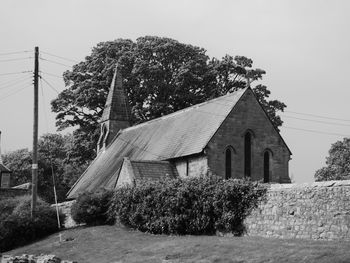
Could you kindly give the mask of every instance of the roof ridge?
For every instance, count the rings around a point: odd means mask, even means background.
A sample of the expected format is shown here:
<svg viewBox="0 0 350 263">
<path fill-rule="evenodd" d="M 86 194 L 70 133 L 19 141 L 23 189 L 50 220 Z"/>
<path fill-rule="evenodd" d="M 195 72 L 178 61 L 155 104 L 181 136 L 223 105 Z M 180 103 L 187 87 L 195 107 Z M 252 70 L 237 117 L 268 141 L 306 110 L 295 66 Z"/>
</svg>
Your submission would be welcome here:
<svg viewBox="0 0 350 263">
<path fill-rule="evenodd" d="M 128 127 L 120 131 L 123 132 L 129 130 L 133 130 L 133 129 L 141 127 L 148 124 L 172 117 L 173 117 L 185 112 L 201 107 L 205 105 L 224 98 L 227 97 L 229 97 L 240 92 L 244 93 L 247 88 L 243 88 L 245 89 L 238 90 L 234 92 L 226 94 L 222 96 L 215 98 L 209 100 L 198 104 L 193 105 L 188 107 L 169 114 L 150 120 L 133 126 Z"/>
</svg>

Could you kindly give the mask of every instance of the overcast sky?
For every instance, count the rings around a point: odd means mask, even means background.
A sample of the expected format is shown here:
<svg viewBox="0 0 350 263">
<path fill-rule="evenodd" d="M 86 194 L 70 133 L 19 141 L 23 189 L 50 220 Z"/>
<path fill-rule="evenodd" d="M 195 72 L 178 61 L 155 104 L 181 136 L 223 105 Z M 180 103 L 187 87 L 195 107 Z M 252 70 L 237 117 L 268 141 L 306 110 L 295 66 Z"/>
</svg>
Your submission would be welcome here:
<svg viewBox="0 0 350 263">
<path fill-rule="evenodd" d="M 55 115 L 50 112 L 50 101 L 57 96 L 56 90 L 61 92 L 64 88 L 64 84 L 60 76 L 76 62 L 83 60 L 98 42 L 113 40 L 119 38 L 129 38 L 133 40 L 140 36 L 153 35 L 172 38 L 182 42 L 206 48 L 208 55 L 220 58 L 226 54 L 247 56 L 253 59 L 254 66 L 266 70 L 267 74 L 260 83 L 268 86 L 272 93 L 271 97 L 287 103 L 287 112 L 281 115 L 284 122 L 281 133 L 293 153 L 290 165 L 290 175 L 298 182 L 312 182 L 315 170 L 323 166 L 331 144 L 350 135 L 350 1 L 344 0 L 230 0 L 225 1 L 155 0 L 124 1 L 106 0 L 0 0 L 0 129 L 2 133 L 2 153 L 21 148 L 32 148 L 32 138 L 33 102 L 31 72 L 8 75 L 1 74 L 29 71 L 33 70 L 33 51 L 35 46 L 39 46 L 44 60 L 40 60 L 40 69 L 43 73 L 42 88 L 40 92 L 40 133 L 55 132 Z M 74 61 L 60 59 L 49 54 L 68 58 Z M 3 53 L 24 51 L 15 55 Z M 330 119 L 320 118 L 312 115 L 328 117 Z"/>
</svg>

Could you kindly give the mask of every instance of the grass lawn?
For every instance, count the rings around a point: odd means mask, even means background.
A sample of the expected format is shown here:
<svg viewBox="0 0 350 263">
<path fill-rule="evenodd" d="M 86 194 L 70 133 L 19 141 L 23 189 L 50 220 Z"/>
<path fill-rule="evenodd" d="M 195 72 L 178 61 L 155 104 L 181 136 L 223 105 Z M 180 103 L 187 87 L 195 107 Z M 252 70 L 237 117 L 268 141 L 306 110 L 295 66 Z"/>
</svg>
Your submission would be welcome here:
<svg viewBox="0 0 350 263">
<path fill-rule="evenodd" d="M 61 232 L 62 238 L 70 241 L 59 242 L 58 234 L 52 235 L 47 238 L 32 244 L 4 253 L 13 255 L 30 254 L 53 254 L 63 259 L 70 260 L 75 260 L 81 263 L 149 262 L 213 262 L 217 263 L 222 262 L 305 262 L 330 262 L 334 263 L 343 262 L 350 262 L 350 242 L 313 241 L 296 239 L 297 240 L 270 239 L 258 237 L 239 237 L 197 236 L 176 236 L 154 235 L 138 232 L 115 226 L 98 226 L 96 227 L 82 227 Z"/>
</svg>

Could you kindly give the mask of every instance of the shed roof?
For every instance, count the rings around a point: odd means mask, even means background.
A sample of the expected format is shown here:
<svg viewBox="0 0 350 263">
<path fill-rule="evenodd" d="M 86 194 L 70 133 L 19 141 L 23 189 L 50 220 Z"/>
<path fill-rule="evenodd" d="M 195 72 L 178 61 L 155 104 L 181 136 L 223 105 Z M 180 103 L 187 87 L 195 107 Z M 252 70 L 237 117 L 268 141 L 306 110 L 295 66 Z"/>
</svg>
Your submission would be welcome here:
<svg viewBox="0 0 350 263">
<path fill-rule="evenodd" d="M 130 163 L 136 180 L 141 179 L 148 178 L 146 179 L 156 180 L 161 179 L 166 177 L 170 177 L 174 178 L 178 176 L 178 174 L 176 168 L 168 161 L 146 160 L 130 160 Z"/>
<path fill-rule="evenodd" d="M 4 164 L 0 162 L 0 172 L 4 172 L 11 173 L 11 170 L 4 165 Z"/>
<path fill-rule="evenodd" d="M 247 89 L 243 89 L 176 112 L 144 123 L 121 130 L 107 148 L 99 153 L 95 159 L 71 189 L 68 194 L 68 198 L 76 198 L 79 193 L 85 191 L 93 191 L 99 188 L 114 188 L 123 158 L 127 157 L 133 160 L 166 160 L 194 154 L 202 152 L 206 145 Z"/>
</svg>

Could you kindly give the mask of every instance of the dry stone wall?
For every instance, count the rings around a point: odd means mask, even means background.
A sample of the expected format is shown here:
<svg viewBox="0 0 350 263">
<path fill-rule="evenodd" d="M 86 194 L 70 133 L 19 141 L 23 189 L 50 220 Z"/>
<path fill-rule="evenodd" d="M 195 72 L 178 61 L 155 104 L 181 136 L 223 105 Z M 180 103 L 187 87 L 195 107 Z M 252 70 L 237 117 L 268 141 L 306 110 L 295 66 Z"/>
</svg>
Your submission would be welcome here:
<svg viewBox="0 0 350 263">
<path fill-rule="evenodd" d="M 321 240 L 350 240 L 350 180 L 346 181 L 333 181 L 299 185 L 293 184 L 280 185 L 278 184 L 271 186 L 267 193 L 267 200 L 263 203 L 244 221 L 247 229 L 247 235 L 258 236 L 284 238 L 301 238 Z"/>
</svg>

